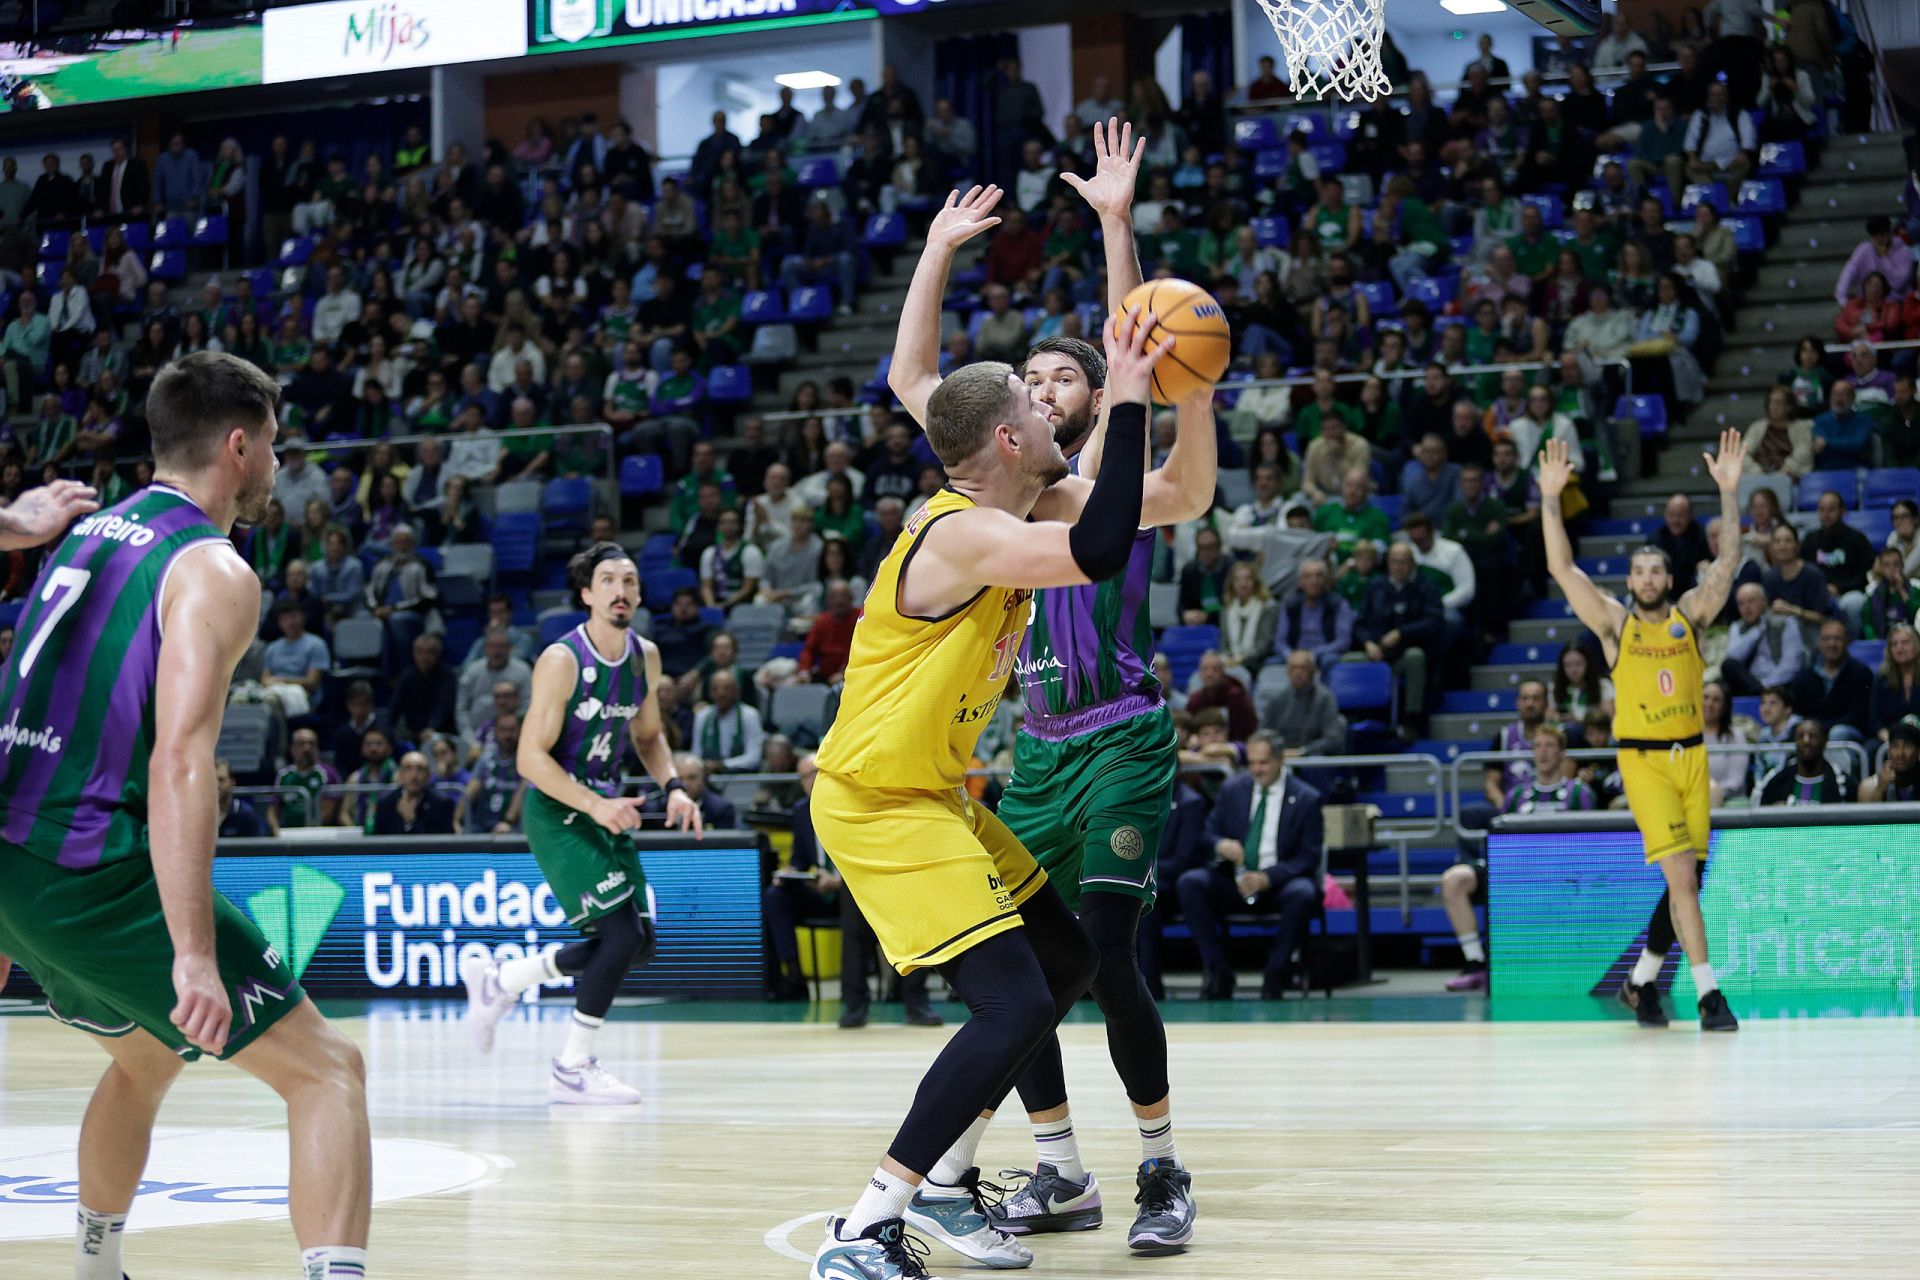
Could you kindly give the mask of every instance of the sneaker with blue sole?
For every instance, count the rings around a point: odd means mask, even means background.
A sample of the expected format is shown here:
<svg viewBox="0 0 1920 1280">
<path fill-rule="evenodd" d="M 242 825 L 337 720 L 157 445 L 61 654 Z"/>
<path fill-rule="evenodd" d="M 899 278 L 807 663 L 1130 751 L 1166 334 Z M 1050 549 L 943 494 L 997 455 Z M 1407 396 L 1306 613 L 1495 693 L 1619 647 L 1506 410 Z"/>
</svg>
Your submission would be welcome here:
<svg viewBox="0 0 1920 1280">
<path fill-rule="evenodd" d="M 981 1182 L 978 1168 L 969 1169 L 957 1187 L 949 1188 L 927 1183 L 917 1189 L 905 1212 L 905 1221 L 912 1228 L 964 1257 L 992 1269 L 1019 1269 L 1032 1265 L 1033 1253 L 991 1221 L 983 1191 L 1003 1195 L 1003 1188 Z"/>
<path fill-rule="evenodd" d="M 987 1216 L 993 1225 L 1006 1234 L 1017 1235 L 1090 1230 L 1102 1226 L 1103 1214 L 1097 1181 L 1090 1171 L 1082 1182 L 1061 1175 L 1056 1166 L 1042 1162 L 1031 1174 L 1023 1170 L 1006 1170 L 1000 1175 L 1014 1180 L 999 1204 L 988 1206 Z"/>
<path fill-rule="evenodd" d="M 1148 1160 L 1138 1170 L 1136 1203 L 1141 1207 L 1128 1234 L 1128 1245 L 1136 1254 L 1148 1255 L 1177 1253 L 1183 1250 L 1192 1237 L 1198 1207 L 1191 1195 L 1191 1174 L 1168 1161 Z"/>
<path fill-rule="evenodd" d="M 926 1270 L 923 1260 L 928 1254 L 927 1247 L 905 1231 L 903 1219 L 882 1220 L 857 1237 L 843 1238 L 845 1219 L 833 1217 L 828 1219 L 826 1238 L 816 1254 L 809 1280 L 939 1280 Z"/>
</svg>

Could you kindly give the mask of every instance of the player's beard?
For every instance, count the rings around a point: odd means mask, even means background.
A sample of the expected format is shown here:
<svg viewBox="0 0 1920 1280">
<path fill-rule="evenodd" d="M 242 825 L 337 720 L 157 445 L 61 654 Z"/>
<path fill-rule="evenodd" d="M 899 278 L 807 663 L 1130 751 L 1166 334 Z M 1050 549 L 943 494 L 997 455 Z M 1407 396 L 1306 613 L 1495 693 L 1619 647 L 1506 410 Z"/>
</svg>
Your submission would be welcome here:
<svg viewBox="0 0 1920 1280">
<path fill-rule="evenodd" d="M 1063 414 L 1061 421 L 1053 428 L 1055 443 L 1064 451 L 1083 442 L 1091 432 L 1093 415 L 1090 404 L 1076 413 Z"/>
<path fill-rule="evenodd" d="M 270 471 L 265 477 L 250 476 L 237 492 L 235 498 L 236 517 L 239 522 L 250 525 L 259 525 L 264 519 L 273 497 L 273 476 Z"/>
<path fill-rule="evenodd" d="M 1634 602 L 1639 608 L 1648 612 L 1654 612 L 1661 611 L 1667 608 L 1672 598 L 1670 589 L 1664 589 L 1656 597 L 1650 600 L 1643 597 L 1638 593 L 1633 593 Z"/>
<path fill-rule="evenodd" d="M 621 630 L 629 629 L 632 625 L 636 610 L 630 609 L 623 615 L 610 609 L 605 619 L 606 624 Z"/>
</svg>

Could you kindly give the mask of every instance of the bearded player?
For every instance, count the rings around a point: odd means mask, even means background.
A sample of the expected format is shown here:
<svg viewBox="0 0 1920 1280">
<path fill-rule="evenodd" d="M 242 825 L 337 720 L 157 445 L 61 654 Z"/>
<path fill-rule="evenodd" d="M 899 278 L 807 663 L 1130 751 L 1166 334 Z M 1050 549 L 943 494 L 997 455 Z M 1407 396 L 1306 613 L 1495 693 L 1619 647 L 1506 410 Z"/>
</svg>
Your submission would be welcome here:
<svg viewBox="0 0 1920 1280">
<path fill-rule="evenodd" d="M 87 1108 L 79 1139 L 76 1280 L 120 1280 L 124 1224 L 141 1182 L 157 1110 L 186 1062 L 206 1054 L 230 1061 L 272 1087 L 286 1102 L 291 1165 L 289 1205 L 303 1280 L 362 1280 L 370 1214 L 370 1146 L 361 1053 L 307 1002 L 287 964 L 253 922 L 211 886 L 218 817 L 215 751 L 232 674 L 258 628 L 260 582 L 229 540 L 235 521 L 259 522 L 273 493 L 276 383 L 233 355 L 198 352 L 156 375 L 147 402 L 156 471 L 154 482 L 108 511 L 80 521 L 50 555 L 31 592 L 0 687 L 0 722 L 10 726 L 0 758 L 0 949 L 33 970 L 55 1018 L 95 1035 L 112 1060 Z M 0 547 L 43 542 L 77 510 L 75 489 L 56 483 L 0 511 Z"/>
<path fill-rule="evenodd" d="M 1018 665 L 1026 711 L 1010 784 L 997 813 L 1043 868 L 1095 943 L 1101 961 L 1091 991 L 1105 1018 L 1110 1054 L 1136 1115 L 1143 1151 L 1129 1246 L 1145 1254 L 1178 1250 L 1191 1238 L 1196 1207 L 1173 1143 L 1166 1034 L 1156 1005 L 1136 962 L 1135 942 L 1141 913 L 1153 907 L 1160 832 L 1170 812 L 1178 743 L 1163 691 L 1152 673 L 1153 647 L 1147 597 L 1156 534 L 1151 522 L 1135 534 L 1126 571 L 1114 580 L 1038 591 Z M 1058 1037 L 1052 1034 L 1018 1084 L 1038 1148 L 1034 1174 L 990 1212 L 993 1223 L 1013 1235 L 1091 1229 L 1103 1223 L 1100 1188 L 1077 1152 Z M 904 309 L 891 385 L 920 420 L 936 387 L 938 309 L 954 247 L 999 221 L 989 215 L 1000 193 L 990 188 L 951 202 L 936 218 Z M 1027 356 L 1023 377 L 1049 415 L 1057 443 L 1083 477 L 1097 474 L 1104 433 L 1096 429 L 1107 371 L 1097 349 L 1072 338 L 1038 343 Z M 1143 143 L 1118 122 L 1094 128 L 1097 168 L 1091 179 L 1065 175 L 1101 217 L 1111 307 L 1115 313 L 1142 276 L 1134 248 L 1131 208 Z M 1196 519 L 1210 507 L 1216 483 L 1216 446 L 1210 392 L 1179 406 L 1177 443 L 1155 478 L 1180 496 L 1164 523 Z M 907 1220 L 925 1230 L 934 1216 L 966 1212 L 965 1177 L 991 1116 L 981 1116 L 934 1173 Z"/>
<path fill-rule="evenodd" d="M 1616 703 L 1613 730 L 1626 797 L 1644 842 L 1646 861 L 1660 867 L 1667 886 L 1649 921 L 1647 946 L 1619 992 L 1620 1002 L 1635 1011 L 1640 1026 L 1658 1028 L 1669 1024 L 1660 1002 L 1659 973 L 1677 935 L 1687 953 L 1698 994 L 1701 1030 L 1733 1032 L 1739 1025 L 1713 975 L 1698 891 L 1710 834 L 1709 782 L 1701 710 L 1705 664 L 1697 637 L 1722 611 L 1740 562 L 1738 486 L 1745 452 L 1739 431 L 1723 430 L 1717 457 L 1706 456 L 1707 468 L 1719 488 L 1723 534 L 1719 554 L 1675 605 L 1672 599 L 1673 573 L 1665 552 L 1645 546 L 1631 556 L 1628 583 L 1631 607 L 1602 592 L 1576 564 L 1562 514 L 1561 497 L 1573 473 L 1566 441 L 1548 442 L 1537 474 L 1548 567 L 1579 620 L 1600 638 L 1614 683 Z"/>
<path fill-rule="evenodd" d="M 585 940 L 502 963 L 474 956 L 462 967 L 469 1000 L 470 1032 L 479 1051 L 491 1052 L 497 1023 L 528 988 L 573 977 L 576 1003 L 565 1046 L 552 1065 L 547 1098 L 560 1105 L 633 1105 L 642 1096 L 600 1065 L 593 1046 L 625 975 L 651 955 L 655 941 L 643 871 L 631 834 L 640 825 L 642 800 L 618 794 L 628 743 L 654 781 L 668 793 L 666 824 L 702 835 L 701 813 L 676 774 L 655 695 L 662 678 L 658 649 L 631 629 L 642 598 L 637 567 L 626 549 L 608 541 L 579 552 L 568 564 L 568 583 L 588 619 L 545 650 L 536 663 L 528 713 L 520 734 L 516 764 L 528 787 L 523 813 L 527 841 L 555 896 Z"/>
</svg>

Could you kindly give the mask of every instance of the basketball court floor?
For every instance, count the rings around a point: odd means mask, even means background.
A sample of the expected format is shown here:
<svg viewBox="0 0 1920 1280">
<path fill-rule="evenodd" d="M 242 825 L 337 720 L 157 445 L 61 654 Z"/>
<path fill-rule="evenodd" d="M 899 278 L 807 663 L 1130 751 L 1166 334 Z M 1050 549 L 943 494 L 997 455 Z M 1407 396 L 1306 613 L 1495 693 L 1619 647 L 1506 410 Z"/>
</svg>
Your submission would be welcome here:
<svg viewBox="0 0 1920 1280">
<path fill-rule="evenodd" d="M 1177 1133 L 1202 1211 L 1196 1245 L 1181 1258 L 1138 1260 L 1125 1255 L 1138 1141 L 1095 1022 L 1064 1029 L 1081 1148 L 1105 1185 L 1106 1228 L 1039 1240 L 1033 1274 L 1059 1278 L 1292 1276 L 1465 1278 L 1910 1277 L 1920 1273 L 1920 1026 L 1910 1019 L 1753 1020 L 1736 1036 L 1704 1039 L 1688 1025 L 1646 1034 L 1623 1022 L 1487 1023 L 1480 1002 L 1342 999 L 1281 1005 L 1179 1006 L 1171 1031 Z M 837 1030 L 833 1003 L 804 1015 L 788 1007 L 678 1005 L 618 1008 L 602 1036 L 602 1059 L 648 1095 L 641 1108 L 582 1111 L 545 1105 L 546 1059 L 563 1034 L 564 999 L 506 1021 L 492 1059 L 472 1055 L 454 1005 L 354 1005 L 342 1025 L 366 1049 L 376 1147 L 376 1277 L 799 1277 L 831 1209 L 850 1201 L 875 1163 L 944 1031 L 890 1026 L 894 1005 L 862 1032 Z M 135 1280 L 290 1277 L 296 1258 L 284 1208 L 285 1138 L 277 1100 L 229 1066 L 188 1069 L 166 1107 L 126 1249 Z M 70 1275 L 75 1132 L 104 1057 L 82 1035 L 25 1012 L 0 1019 L 0 1278 Z M 988 1171 L 1031 1162 L 1024 1116 L 998 1122 L 981 1150 Z M 936 1249 L 934 1275 L 969 1274 L 968 1265 Z"/>
</svg>

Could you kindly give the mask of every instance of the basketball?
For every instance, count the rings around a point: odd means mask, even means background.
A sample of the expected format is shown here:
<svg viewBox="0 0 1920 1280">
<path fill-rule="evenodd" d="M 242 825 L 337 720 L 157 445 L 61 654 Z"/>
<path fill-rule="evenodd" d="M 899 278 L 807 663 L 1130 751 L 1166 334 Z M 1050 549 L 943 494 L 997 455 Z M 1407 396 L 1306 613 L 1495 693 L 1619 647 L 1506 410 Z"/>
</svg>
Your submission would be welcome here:
<svg viewBox="0 0 1920 1280">
<path fill-rule="evenodd" d="M 1220 304 L 1208 291 L 1186 280 L 1169 279 L 1144 282 L 1128 293 L 1122 304 L 1127 312 L 1138 307 L 1154 315 L 1157 323 L 1151 338 L 1155 345 L 1170 335 L 1178 341 L 1155 368 L 1152 384 L 1152 398 L 1157 404 L 1174 404 L 1214 385 L 1226 371 L 1231 355 L 1231 330 Z"/>
</svg>

